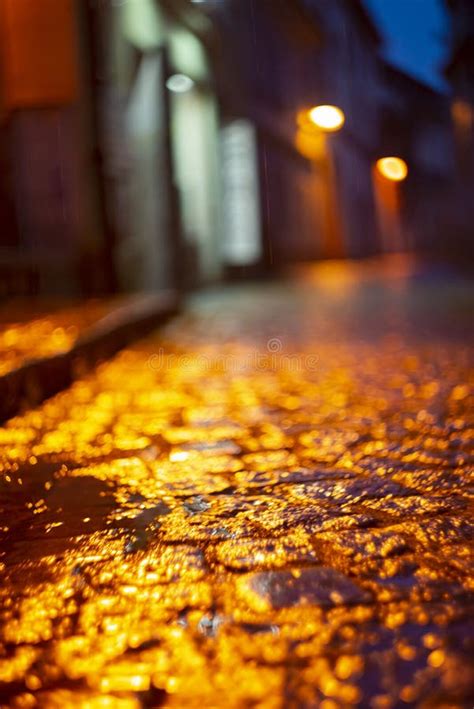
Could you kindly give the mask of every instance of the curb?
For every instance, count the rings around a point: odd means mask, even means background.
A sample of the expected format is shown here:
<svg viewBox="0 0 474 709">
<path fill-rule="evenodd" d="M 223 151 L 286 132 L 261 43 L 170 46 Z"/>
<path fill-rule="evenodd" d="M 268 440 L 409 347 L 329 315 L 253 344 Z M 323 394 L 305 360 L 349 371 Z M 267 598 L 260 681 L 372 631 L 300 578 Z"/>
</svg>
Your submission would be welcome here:
<svg viewBox="0 0 474 709">
<path fill-rule="evenodd" d="M 102 361 L 109 358 L 132 342 L 144 336 L 178 312 L 180 308 L 180 299 L 177 293 L 168 290 L 158 295 L 136 296 L 106 315 L 84 331 L 69 351 L 48 357 L 31 360 L 0 377 L 0 422 L 4 422 L 27 408 L 34 407 L 49 397 L 68 387 L 76 379 Z"/>
</svg>

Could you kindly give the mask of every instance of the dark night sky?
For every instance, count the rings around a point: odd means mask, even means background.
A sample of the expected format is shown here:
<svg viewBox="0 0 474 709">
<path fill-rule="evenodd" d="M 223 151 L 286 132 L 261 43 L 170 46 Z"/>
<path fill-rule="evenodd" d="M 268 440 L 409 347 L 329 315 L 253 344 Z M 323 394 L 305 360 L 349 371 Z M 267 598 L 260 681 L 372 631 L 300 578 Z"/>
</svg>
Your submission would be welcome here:
<svg viewBox="0 0 474 709">
<path fill-rule="evenodd" d="M 385 41 L 385 50 L 383 54 L 388 61 L 420 80 L 439 89 L 444 89 L 445 87 L 439 68 L 446 54 L 446 41 L 442 38 L 447 36 L 449 27 L 447 14 L 442 0 L 365 0 L 365 5 L 371 14 Z"/>
</svg>

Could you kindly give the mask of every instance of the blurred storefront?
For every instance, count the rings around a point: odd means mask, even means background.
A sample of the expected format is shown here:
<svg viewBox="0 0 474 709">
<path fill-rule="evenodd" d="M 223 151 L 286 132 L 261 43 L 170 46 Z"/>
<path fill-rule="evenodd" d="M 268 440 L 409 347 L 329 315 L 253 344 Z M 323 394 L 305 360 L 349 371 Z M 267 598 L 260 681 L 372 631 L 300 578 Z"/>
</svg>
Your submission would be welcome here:
<svg viewBox="0 0 474 709">
<path fill-rule="evenodd" d="M 219 232 L 220 228 L 219 127 L 217 104 L 205 42 L 212 29 L 187 3 L 158 3 L 153 0 L 132 0 L 126 3 L 104 3 L 95 9 L 92 21 L 98 60 L 96 70 L 101 79 L 96 86 L 100 143 L 103 160 L 104 191 L 113 239 L 113 259 L 120 287 L 129 290 L 152 290 L 208 282 L 220 277 Z"/>
</svg>

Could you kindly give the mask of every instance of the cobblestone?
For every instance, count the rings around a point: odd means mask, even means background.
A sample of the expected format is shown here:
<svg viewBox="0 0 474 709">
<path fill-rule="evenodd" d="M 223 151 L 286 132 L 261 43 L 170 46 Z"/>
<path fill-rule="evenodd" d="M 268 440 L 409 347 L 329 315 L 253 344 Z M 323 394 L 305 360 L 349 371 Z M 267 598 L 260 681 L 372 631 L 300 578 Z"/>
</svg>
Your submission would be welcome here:
<svg viewBox="0 0 474 709">
<path fill-rule="evenodd" d="M 472 494 L 469 487 L 472 465 L 471 348 L 466 338 L 456 339 L 442 321 L 430 332 L 424 319 L 411 321 L 398 299 L 388 301 L 395 323 L 382 320 L 378 330 L 368 324 L 378 306 L 365 291 L 353 299 L 350 314 L 330 297 L 301 284 L 296 288 L 235 291 L 226 298 L 205 298 L 160 333 L 129 348 L 41 406 L 14 419 L 0 429 L 2 529 L 0 647 L 0 677 L 3 706 L 20 707 L 284 707 L 322 708 L 461 707 L 472 705 Z"/>
</svg>

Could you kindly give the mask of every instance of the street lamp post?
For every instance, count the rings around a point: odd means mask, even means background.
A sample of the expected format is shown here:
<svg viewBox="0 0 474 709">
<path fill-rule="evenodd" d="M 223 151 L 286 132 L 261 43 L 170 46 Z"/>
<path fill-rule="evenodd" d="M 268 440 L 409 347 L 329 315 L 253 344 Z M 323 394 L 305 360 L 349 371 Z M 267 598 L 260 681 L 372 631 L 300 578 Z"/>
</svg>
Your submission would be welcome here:
<svg viewBox="0 0 474 709">
<path fill-rule="evenodd" d="M 325 104 L 303 110 L 298 113 L 297 120 L 298 128 L 295 139 L 295 145 L 298 151 L 312 162 L 314 173 L 314 177 L 320 197 L 321 215 L 324 255 L 334 257 L 341 256 L 343 251 L 340 217 L 338 208 L 337 189 L 331 152 L 327 134 L 340 131 L 345 122 L 345 115 L 339 107 L 333 105 Z"/>
<path fill-rule="evenodd" d="M 401 252 L 406 250 L 408 246 L 406 236 L 402 227 L 401 212 L 401 198 L 400 183 L 407 178 L 409 170 L 406 161 L 399 157 L 393 156 L 378 158 L 373 168 L 373 176 L 374 194 L 380 233 L 382 238 L 383 250 L 387 252 Z"/>
</svg>

